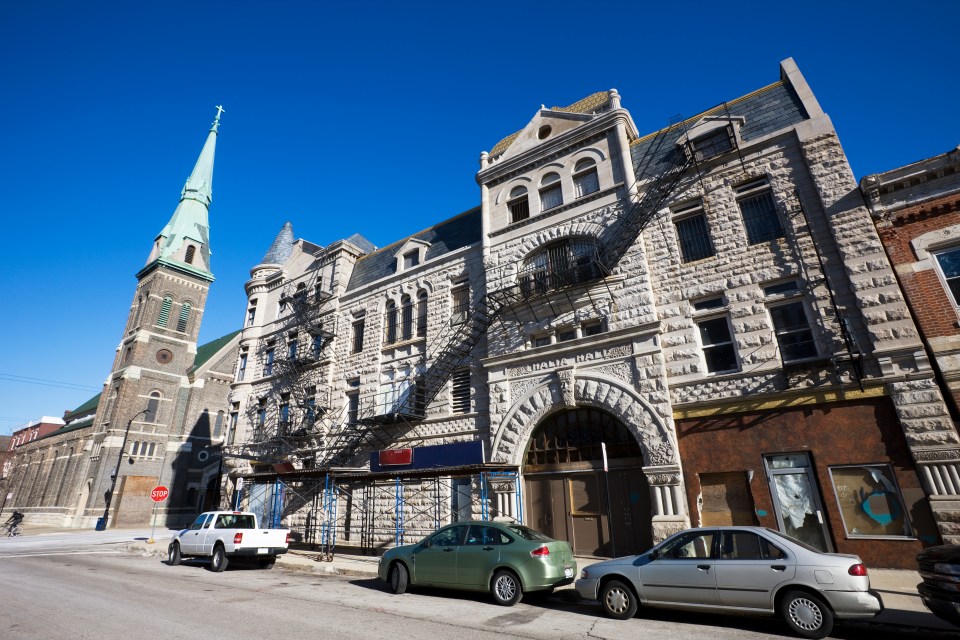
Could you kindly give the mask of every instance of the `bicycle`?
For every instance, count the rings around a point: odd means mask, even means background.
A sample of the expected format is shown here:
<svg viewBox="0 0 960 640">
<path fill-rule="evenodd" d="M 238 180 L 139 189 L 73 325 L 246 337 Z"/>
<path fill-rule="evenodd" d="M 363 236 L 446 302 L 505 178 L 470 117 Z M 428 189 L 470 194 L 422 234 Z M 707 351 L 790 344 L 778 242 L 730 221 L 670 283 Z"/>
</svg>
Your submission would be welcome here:
<svg viewBox="0 0 960 640">
<path fill-rule="evenodd" d="M 13 537 L 22 535 L 22 528 L 21 524 L 23 520 L 23 515 L 18 512 L 16 512 L 4 523 L 5 529 L 5 535 L 8 537 Z"/>
</svg>

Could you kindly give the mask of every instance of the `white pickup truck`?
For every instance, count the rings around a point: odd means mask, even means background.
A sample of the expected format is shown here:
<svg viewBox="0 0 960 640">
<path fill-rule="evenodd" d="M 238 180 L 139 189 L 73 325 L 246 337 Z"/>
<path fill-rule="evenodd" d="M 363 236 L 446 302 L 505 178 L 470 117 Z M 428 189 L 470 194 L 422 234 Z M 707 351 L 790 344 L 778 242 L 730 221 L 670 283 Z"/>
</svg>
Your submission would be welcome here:
<svg viewBox="0 0 960 640">
<path fill-rule="evenodd" d="M 255 513 L 232 511 L 214 511 L 200 514 L 190 527 L 177 533 L 168 548 L 168 565 L 177 566 L 183 557 L 210 557 L 210 570 L 221 573 L 226 567 L 230 558 L 243 558 L 257 561 L 262 568 L 271 568 L 276 560 L 276 556 L 287 552 L 290 539 L 290 531 L 286 529 L 259 529 Z"/>
</svg>

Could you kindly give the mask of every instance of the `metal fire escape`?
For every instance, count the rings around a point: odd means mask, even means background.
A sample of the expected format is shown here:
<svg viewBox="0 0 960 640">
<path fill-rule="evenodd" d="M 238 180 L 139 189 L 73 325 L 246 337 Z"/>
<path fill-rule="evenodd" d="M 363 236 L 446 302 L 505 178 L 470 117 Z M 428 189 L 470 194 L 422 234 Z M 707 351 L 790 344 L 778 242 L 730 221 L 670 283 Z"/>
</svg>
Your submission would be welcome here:
<svg viewBox="0 0 960 640">
<path fill-rule="evenodd" d="M 612 273 L 620 260 L 676 190 L 694 162 L 691 156 L 676 148 L 673 143 L 681 126 L 675 125 L 656 133 L 648 144 L 636 168 L 639 194 L 598 231 L 597 251 L 591 255 L 572 256 L 565 254 L 551 256 L 549 269 L 525 272 L 521 270 L 513 276 L 506 275 L 491 283 L 488 292 L 474 303 L 465 322 L 449 326 L 434 339 L 428 352 L 435 354 L 418 382 L 387 411 L 366 419 L 374 423 L 412 422 L 425 418 L 426 408 L 442 390 L 454 372 L 464 361 L 494 321 L 505 311 L 566 290 L 591 284 Z"/>
</svg>

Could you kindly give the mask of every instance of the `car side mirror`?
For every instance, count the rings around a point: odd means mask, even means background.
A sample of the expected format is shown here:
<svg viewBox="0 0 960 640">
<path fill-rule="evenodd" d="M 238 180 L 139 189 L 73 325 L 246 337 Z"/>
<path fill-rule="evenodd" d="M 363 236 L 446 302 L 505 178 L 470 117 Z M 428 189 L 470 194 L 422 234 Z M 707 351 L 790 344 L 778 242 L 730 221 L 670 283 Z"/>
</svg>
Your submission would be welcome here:
<svg viewBox="0 0 960 640">
<path fill-rule="evenodd" d="M 424 548 L 428 548 L 432 546 L 432 541 L 428 539 L 423 541 L 421 546 Z"/>
</svg>

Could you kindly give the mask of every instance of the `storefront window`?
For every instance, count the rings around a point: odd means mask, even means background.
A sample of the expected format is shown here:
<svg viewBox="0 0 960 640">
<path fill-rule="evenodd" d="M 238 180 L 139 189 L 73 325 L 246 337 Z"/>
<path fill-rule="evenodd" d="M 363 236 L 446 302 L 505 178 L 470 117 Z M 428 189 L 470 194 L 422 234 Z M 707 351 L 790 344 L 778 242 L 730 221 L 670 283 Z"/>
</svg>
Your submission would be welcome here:
<svg viewBox="0 0 960 640">
<path fill-rule="evenodd" d="M 851 537 L 876 536 L 912 536 L 911 530 L 903 500 L 895 480 L 892 469 L 889 465 L 863 465 L 857 466 L 830 467 L 830 472 L 847 535 Z"/>
</svg>

